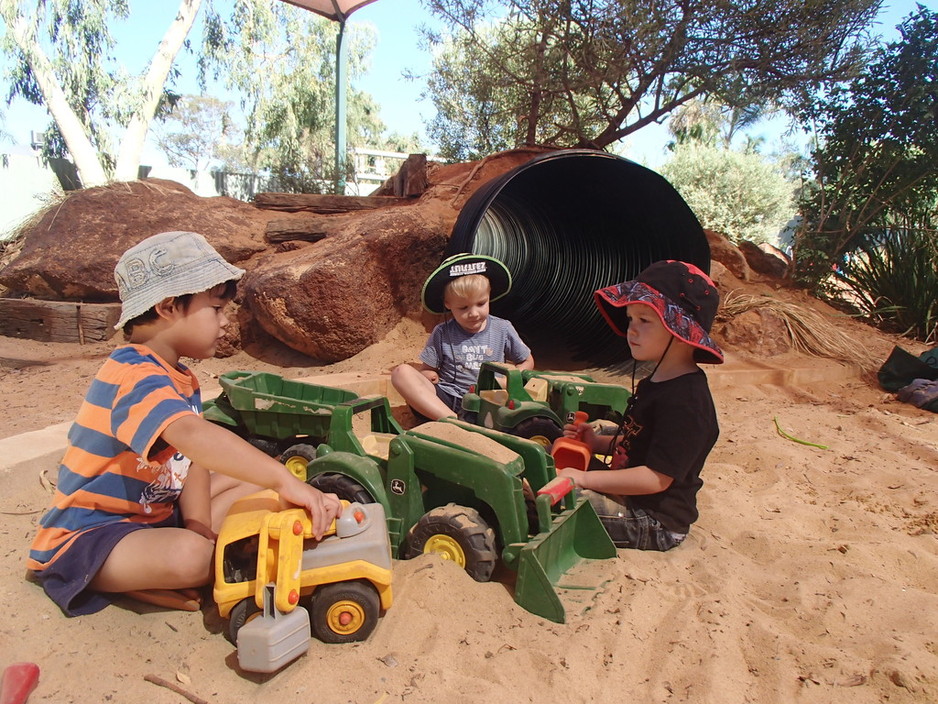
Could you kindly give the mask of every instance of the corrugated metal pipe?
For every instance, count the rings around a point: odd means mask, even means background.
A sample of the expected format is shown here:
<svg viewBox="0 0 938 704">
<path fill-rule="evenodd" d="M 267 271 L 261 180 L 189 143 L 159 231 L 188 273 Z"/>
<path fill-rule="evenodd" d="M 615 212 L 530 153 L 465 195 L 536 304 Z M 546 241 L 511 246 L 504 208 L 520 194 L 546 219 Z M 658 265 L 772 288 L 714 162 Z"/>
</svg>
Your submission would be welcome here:
<svg viewBox="0 0 938 704">
<path fill-rule="evenodd" d="M 709 273 L 711 251 L 699 221 L 672 185 L 659 174 L 630 160 L 595 150 L 566 150 L 543 154 L 485 184 L 472 195 L 459 214 L 448 245 L 447 255 L 463 252 L 492 255 L 504 262 L 513 275 L 513 291 L 492 305 L 493 314 L 510 319 L 534 352 L 566 350 L 572 358 L 606 365 L 629 357 L 628 346 L 607 327 L 592 300 L 595 289 L 635 277 L 646 265 L 663 258 L 688 261 Z"/>
</svg>

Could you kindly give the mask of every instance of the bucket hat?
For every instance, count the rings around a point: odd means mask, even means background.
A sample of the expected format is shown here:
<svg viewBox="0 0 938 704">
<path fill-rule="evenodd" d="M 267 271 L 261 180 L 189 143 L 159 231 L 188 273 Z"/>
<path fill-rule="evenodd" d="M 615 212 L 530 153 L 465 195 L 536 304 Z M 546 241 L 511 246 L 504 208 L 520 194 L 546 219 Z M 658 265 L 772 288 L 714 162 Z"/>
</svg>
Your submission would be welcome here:
<svg viewBox="0 0 938 704">
<path fill-rule="evenodd" d="M 126 322 L 146 312 L 164 299 L 203 292 L 228 281 L 240 279 L 246 271 L 227 263 L 200 233 L 173 231 L 151 236 L 130 248 L 120 257 L 114 272 L 122 305 L 121 316 L 114 329 L 121 329 Z"/>
<path fill-rule="evenodd" d="M 430 313 L 441 314 L 446 312 L 444 301 L 444 291 L 447 284 L 454 279 L 471 274 L 481 274 L 489 279 L 491 290 L 490 301 L 495 301 L 509 292 L 512 284 L 510 272 L 502 262 L 490 256 L 468 253 L 461 253 L 449 257 L 443 261 L 437 269 L 432 272 L 425 282 L 421 294 L 423 305 Z"/>
<path fill-rule="evenodd" d="M 594 291 L 594 300 L 605 320 L 619 336 L 626 336 L 628 326 L 627 305 L 641 304 L 651 307 L 672 335 L 695 348 L 694 357 L 697 362 L 719 364 L 724 361 L 723 353 L 709 334 L 719 305 L 719 294 L 712 280 L 694 264 L 673 260 L 662 260 L 649 265 L 634 279 Z"/>
</svg>

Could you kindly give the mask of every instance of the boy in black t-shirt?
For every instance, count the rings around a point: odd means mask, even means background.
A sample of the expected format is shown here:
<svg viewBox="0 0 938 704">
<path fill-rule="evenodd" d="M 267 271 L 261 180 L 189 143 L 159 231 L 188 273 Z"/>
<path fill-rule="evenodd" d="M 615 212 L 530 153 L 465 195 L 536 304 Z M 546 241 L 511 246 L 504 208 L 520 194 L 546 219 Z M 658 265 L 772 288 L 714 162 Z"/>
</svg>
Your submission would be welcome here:
<svg viewBox="0 0 938 704">
<path fill-rule="evenodd" d="M 708 334 L 719 304 L 719 295 L 711 279 L 694 265 L 668 259 L 648 266 L 636 279 L 595 291 L 594 298 L 603 316 L 617 334 L 626 337 L 634 360 L 655 362 L 654 371 L 635 386 L 616 436 L 598 435 L 589 424 L 565 425 L 565 436 L 578 437 L 596 452 L 613 455 L 609 468 L 596 461 L 598 472 L 570 468 L 558 470 L 558 475 L 571 478 L 580 491 L 589 498 L 617 547 L 666 551 L 682 543 L 697 516 L 696 495 L 702 484 L 699 474 L 720 432 L 707 378 L 698 363 L 723 363 L 723 353 Z"/>
</svg>

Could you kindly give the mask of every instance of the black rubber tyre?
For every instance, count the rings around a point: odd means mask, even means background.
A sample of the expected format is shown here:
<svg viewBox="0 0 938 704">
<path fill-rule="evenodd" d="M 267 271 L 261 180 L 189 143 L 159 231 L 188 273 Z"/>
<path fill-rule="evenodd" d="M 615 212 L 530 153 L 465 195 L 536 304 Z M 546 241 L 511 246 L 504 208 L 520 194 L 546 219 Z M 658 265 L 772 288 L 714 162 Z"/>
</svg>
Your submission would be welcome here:
<svg viewBox="0 0 938 704">
<path fill-rule="evenodd" d="M 562 428 L 550 419 L 542 417 L 533 417 L 525 420 L 519 423 L 511 432 L 515 435 L 532 440 L 540 444 L 549 450 L 553 442 L 563 435 Z"/>
<path fill-rule="evenodd" d="M 246 624 L 261 613 L 261 609 L 257 606 L 253 597 L 249 597 L 238 602 L 232 609 L 229 615 L 229 619 L 228 626 L 225 633 L 226 638 L 234 645 L 237 645 L 237 635 L 239 630 Z"/>
<path fill-rule="evenodd" d="M 249 440 L 250 444 L 259 449 L 266 454 L 272 457 L 277 457 L 279 453 L 278 450 L 278 444 L 276 441 L 264 438 L 250 438 Z"/>
<path fill-rule="evenodd" d="M 317 588 L 312 596 L 310 604 L 310 614 L 311 630 L 317 638 L 326 643 L 343 643 L 366 640 L 376 626 L 380 610 L 380 600 L 377 591 L 373 585 L 363 579 L 329 584 Z"/>
<path fill-rule="evenodd" d="M 365 488 L 359 483 L 347 476 L 335 473 L 324 473 L 310 479 L 307 483 L 323 492 L 336 494 L 339 499 L 366 504 L 375 502 L 375 500 Z"/>
<path fill-rule="evenodd" d="M 473 579 L 480 582 L 485 582 L 490 580 L 498 559 L 498 554 L 495 547 L 495 533 L 475 509 L 450 504 L 430 510 L 407 532 L 405 560 L 427 553 L 438 554 L 442 559 L 451 560 L 462 566 Z"/>
<path fill-rule="evenodd" d="M 316 458 L 316 447 L 306 444 L 296 444 L 289 447 L 280 454 L 280 462 L 286 466 L 292 474 L 303 481 L 306 481 L 307 473 L 306 464 Z"/>
</svg>

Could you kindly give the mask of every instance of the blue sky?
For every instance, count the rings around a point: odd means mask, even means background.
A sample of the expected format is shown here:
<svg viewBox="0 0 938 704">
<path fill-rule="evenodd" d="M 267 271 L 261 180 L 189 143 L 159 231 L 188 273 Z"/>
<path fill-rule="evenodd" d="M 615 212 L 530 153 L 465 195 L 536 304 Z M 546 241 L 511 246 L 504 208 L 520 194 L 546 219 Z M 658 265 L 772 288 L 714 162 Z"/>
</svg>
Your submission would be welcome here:
<svg viewBox="0 0 938 704">
<path fill-rule="evenodd" d="M 418 26 L 434 21 L 417 0 L 377 0 L 353 13 L 348 24 L 370 23 L 377 31 L 377 45 L 372 54 L 369 73 L 353 83 L 356 87 L 373 95 L 381 108 L 381 118 L 390 129 L 407 135 L 415 131 L 424 136 L 424 121 L 434 113 L 428 101 L 420 101 L 421 84 L 404 80 L 402 73 L 406 68 L 419 76 L 430 69 L 429 55 L 418 47 L 419 39 Z M 143 71 L 177 6 L 175 1 L 130 0 L 131 16 L 127 22 L 111 29 L 118 43 L 118 55 L 131 72 Z M 12 106 L 2 106 L 5 120 L 1 126 L 22 148 L 29 144 L 30 130 L 42 130 L 48 121 L 45 111 L 18 100 Z M 659 165 L 664 158 L 663 146 L 668 137 L 665 127 L 652 125 L 633 135 L 626 149 L 626 155 L 653 168 Z M 901 0 L 885 5 L 877 31 L 893 38 L 895 25 L 915 8 L 915 0 Z M 785 128 L 785 121 L 775 120 L 762 124 L 751 131 L 754 137 L 763 136 L 771 145 Z M 193 65 L 183 58 L 181 66 L 193 79 L 177 86 L 184 91 L 195 91 Z M 153 149 L 146 152 L 151 161 L 162 157 Z M 10 143 L 2 142 L 0 151 L 10 151 Z M 190 36 L 197 42 L 195 31 Z M 0 58 L 0 68 L 6 67 Z"/>
</svg>

